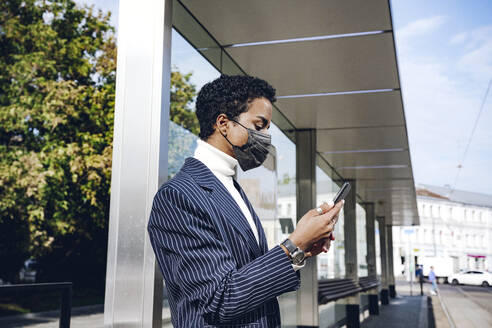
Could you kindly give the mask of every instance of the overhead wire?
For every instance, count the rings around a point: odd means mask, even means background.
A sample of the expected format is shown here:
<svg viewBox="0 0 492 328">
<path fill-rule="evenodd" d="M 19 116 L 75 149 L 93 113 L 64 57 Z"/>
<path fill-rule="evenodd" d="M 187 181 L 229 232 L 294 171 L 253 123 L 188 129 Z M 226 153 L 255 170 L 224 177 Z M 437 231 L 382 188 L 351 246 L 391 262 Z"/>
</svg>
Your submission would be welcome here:
<svg viewBox="0 0 492 328">
<path fill-rule="evenodd" d="M 486 100 L 487 100 L 491 85 L 492 85 L 492 78 L 491 78 L 488 85 L 487 89 L 482 101 L 478 114 L 473 127 L 469 138 L 463 154 L 462 159 L 458 166 L 458 171 L 455 178 L 454 182 L 450 190 L 449 196 L 452 194 L 455 189 L 462 169 L 472 140 L 476 129 L 478 125 L 481 115 L 485 106 Z"/>
</svg>

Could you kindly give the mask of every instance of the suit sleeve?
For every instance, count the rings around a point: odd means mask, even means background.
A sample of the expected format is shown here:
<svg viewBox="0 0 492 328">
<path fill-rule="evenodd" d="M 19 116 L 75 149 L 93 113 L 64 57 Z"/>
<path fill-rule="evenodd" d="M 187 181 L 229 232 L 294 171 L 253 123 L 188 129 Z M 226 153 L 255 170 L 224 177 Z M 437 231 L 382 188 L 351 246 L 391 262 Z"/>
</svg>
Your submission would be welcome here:
<svg viewBox="0 0 492 328">
<path fill-rule="evenodd" d="M 258 307 L 266 301 L 289 291 L 298 290 L 300 282 L 299 274 L 293 270 L 291 262 L 281 247 L 277 245 L 266 253 L 238 269 L 226 243 L 219 237 L 213 225 L 209 214 L 197 208 L 184 194 L 173 187 L 167 186 L 161 189 L 155 196 L 148 226 L 149 236 L 159 265 L 167 282 L 179 286 L 183 297 L 187 298 L 189 302 L 198 304 L 206 317 L 221 322 L 230 321 Z"/>
</svg>

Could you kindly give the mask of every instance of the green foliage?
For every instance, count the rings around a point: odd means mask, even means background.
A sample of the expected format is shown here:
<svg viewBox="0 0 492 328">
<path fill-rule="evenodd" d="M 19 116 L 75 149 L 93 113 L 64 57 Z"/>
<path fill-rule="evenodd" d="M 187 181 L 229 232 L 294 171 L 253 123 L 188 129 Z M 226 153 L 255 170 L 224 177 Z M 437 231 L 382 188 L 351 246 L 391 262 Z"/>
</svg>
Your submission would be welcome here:
<svg viewBox="0 0 492 328">
<path fill-rule="evenodd" d="M 281 185 L 286 185 L 290 183 L 291 183 L 291 181 L 295 180 L 295 177 L 290 177 L 288 173 L 284 173 L 281 179 L 278 180 L 278 184 Z"/>
<path fill-rule="evenodd" d="M 76 6 L 72 0 L 39 1 L 29 0 L 10 0 L 0 2 L 0 159 L 0 220 L 2 227 L 0 239 L 17 246 L 8 250 L 0 249 L 0 262 L 5 263 L 8 258 L 17 255 L 19 259 L 25 259 L 27 253 L 40 260 L 39 272 L 42 280 L 72 279 L 82 281 L 88 278 L 86 270 L 80 271 L 81 265 L 72 266 L 76 261 L 91 257 L 100 262 L 92 280 L 104 277 L 107 227 L 111 165 L 115 79 L 116 47 L 113 28 L 109 24 L 109 14 L 95 13 L 92 8 Z M 19 263 L 0 266 L 0 276 L 11 280 L 11 274 L 5 271 L 19 270 Z M 3 226 L 18 227 L 13 234 Z M 29 240 L 20 244 L 18 240 Z M 20 232 L 25 232 L 21 239 Z"/>
<path fill-rule="evenodd" d="M 112 149 L 116 59 L 114 28 L 109 25 L 110 13 L 94 12 L 94 8 L 77 6 L 73 0 L 10 0 L 0 2 L 0 248 L 0 264 L 0 278 L 13 282 L 25 259 L 33 257 L 39 261 L 38 277 L 42 281 L 74 281 L 77 286 L 89 286 L 102 289 L 105 283 Z M 172 126 L 187 136 L 186 149 L 192 145 L 192 134 L 198 135 L 199 125 L 196 116 L 190 107 L 196 95 L 195 86 L 189 82 L 191 74 L 184 75 L 174 70 L 171 77 L 171 120 L 180 126 Z M 178 143 L 170 148 L 170 162 L 182 163 L 183 144 Z"/>
<path fill-rule="evenodd" d="M 199 123 L 195 114 L 190 105 L 194 100 L 196 96 L 196 89 L 194 85 L 190 83 L 191 73 L 184 75 L 175 69 L 174 69 L 171 75 L 171 97 L 170 120 L 188 130 L 195 135 L 198 135 L 199 131 Z"/>
</svg>

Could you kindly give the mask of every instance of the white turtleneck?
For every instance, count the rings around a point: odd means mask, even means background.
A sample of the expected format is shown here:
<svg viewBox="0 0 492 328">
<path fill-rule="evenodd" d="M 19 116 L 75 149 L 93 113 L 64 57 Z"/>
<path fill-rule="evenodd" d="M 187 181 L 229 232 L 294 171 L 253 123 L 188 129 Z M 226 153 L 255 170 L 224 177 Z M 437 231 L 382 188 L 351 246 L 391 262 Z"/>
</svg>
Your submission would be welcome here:
<svg viewBox="0 0 492 328">
<path fill-rule="evenodd" d="M 204 163 L 223 184 L 232 196 L 242 211 L 250 226 L 258 244 L 259 242 L 258 231 L 251 214 L 245 202 L 238 191 L 235 187 L 233 181 L 233 177 L 235 173 L 235 168 L 238 164 L 238 161 L 234 158 L 208 143 L 198 138 L 197 143 L 197 147 L 194 153 L 194 157 Z"/>
<path fill-rule="evenodd" d="M 239 206 L 247 220 L 259 245 L 258 231 L 251 214 L 245 202 L 238 191 L 235 187 L 233 181 L 233 176 L 235 173 L 235 169 L 239 162 L 234 158 L 208 143 L 198 138 L 197 142 L 197 146 L 194 153 L 194 158 L 199 160 L 208 167 L 215 176 L 219 179 L 229 192 Z M 296 271 L 305 266 L 305 262 L 303 265 L 298 265 L 292 264 L 293 269 Z"/>
</svg>

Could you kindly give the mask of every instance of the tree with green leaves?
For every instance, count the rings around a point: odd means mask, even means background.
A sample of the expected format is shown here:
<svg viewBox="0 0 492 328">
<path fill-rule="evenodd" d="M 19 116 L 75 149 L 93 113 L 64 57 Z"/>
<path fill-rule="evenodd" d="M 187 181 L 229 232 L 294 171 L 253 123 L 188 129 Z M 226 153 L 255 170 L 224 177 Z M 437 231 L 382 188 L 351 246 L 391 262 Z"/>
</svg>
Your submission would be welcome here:
<svg viewBox="0 0 492 328">
<path fill-rule="evenodd" d="M 109 23 L 110 13 L 97 12 L 91 7 L 77 5 L 73 0 L 5 0 L 0 3 L 0 261 L 0 278 L 15 282 L 17 274 L 25 259 L 32 257 L 38 260 L 38 278 L 42 281 L 73 281 L 80 287 L 86 285 L 103 289 L 105 281 L 111 169 L 116 70 L 116 46 L 114 29 Z M 193 133 L 198 134 L 198 122 L 190 106 L 195 96 L 195 88 L 189 81 L 190 75 L 183 75 L 175 71 L 172 75 L 171 120 Z"/>
<path fill-rule="evenodd" d="M 193 108 L 191 106 L 196 96 L 196 87 L 190 81 L 192 74 L 188 73 L 184 75 L 181 73 L 174 67 L 171 75 L 170 116 L 170 120 L 196 135 L 198 135 L 200 129 L 198 120 Z"/>
<path fill-rule="evenodd" d="M 17 262 L 2 266 L 0 274 L 7 279 L 14 279 L 13 274 L 27 255 L 40 259 L 39 275 L 42 280 L 56 280 L 71 277 L 81 282 L 89 278 L 104 277 L 111 164 L 114 102 L 116 47 L 113 28 L 109 24 L 110 14 L 96 13 L 90 7 L 80 7 L 70 0 L 9 0 L 0 2 L 0 217 L 2 228 L 0 240 L 7 245 L 23 240 L 17 248 Z M 0 262 L 14 255 L 0 246 Z M 87 259 L 101 262 L 88 265 Z"/>
</svg>

